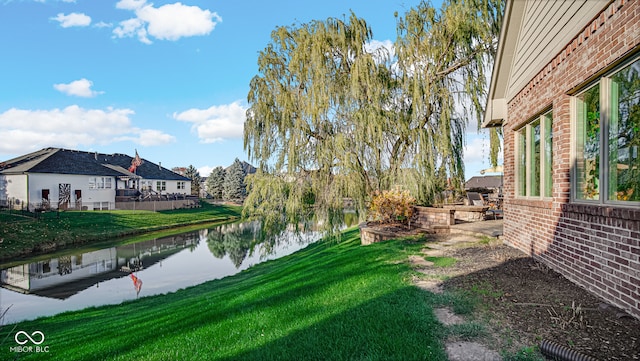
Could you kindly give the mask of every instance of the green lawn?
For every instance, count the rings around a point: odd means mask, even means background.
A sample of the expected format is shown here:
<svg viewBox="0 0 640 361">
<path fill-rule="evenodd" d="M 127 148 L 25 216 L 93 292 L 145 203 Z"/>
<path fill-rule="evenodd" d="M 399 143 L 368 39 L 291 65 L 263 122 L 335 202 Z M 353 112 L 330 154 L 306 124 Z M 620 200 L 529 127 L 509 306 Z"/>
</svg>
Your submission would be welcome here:
<svg viewBox="0 0 640 361">
<path fill-rule="evenodd" d="M 18 324 L 3 326 L 0 330 L 0 359 L 12 359 L 17 355 L 8 351 L 15 345 L 14 336 L 19 329 L 31 333 L 39 329 L 46 337 L 47 354 L 21 353 L 20 360 L 42 359 L 73 360 L 409 360 L 446 360 L 442 342 L 447 330 L 435 320 L 431 305 L 438 303 L 437 296 L 410 285 L 411 269 L 406 261 L 409 254 L 416 254 L 425 245 L 414 241 L 390 241 L 361 247 L 358 230 L 351 229 L 344 233 L 342 242 L 319 242 L 289 256 L 260 264 L 239 274 L 167 295 L 144 298 L 116 306 L 99 307 Z"/>
<path fill-rule="evenodd" d="M 239 206 L 212 205 L 202 201 L 200 208 L 154 212 L 148 211 L 76 211 L 44 213 L 39 219 L 23 216 L 17 213 L 0 212 L 0 260 L 30 253 L 46 251 L 65 246 L 83 244 L 172 227 L 204 222 L 213 222 L 239 218 L 241 210 Z"/>
</svg>

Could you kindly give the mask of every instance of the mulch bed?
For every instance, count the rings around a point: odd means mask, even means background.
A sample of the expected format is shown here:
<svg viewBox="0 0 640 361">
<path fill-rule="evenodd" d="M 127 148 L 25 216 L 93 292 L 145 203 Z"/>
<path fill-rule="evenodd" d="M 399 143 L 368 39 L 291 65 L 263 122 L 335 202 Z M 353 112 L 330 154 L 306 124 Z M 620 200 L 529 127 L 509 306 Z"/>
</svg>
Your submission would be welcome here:
<svg viewBox="0 0 640 361">
<path fill-rule="evenodd" d="M 445 290 L 463 290 L 479 297 L 481 301 L 475 316 L 487 323 L 490 333 L 487 337 L 496 349 L 518 349 L 540 343 L 544 339 L 550 340 L 601 360 L 640 360 L 640 321 L 612 306 L 572 283 L 559 274 L 518 251 L 504 245 L 484 246 L 451 249 L 451 256 L 459 260 L 453 268 L 447 271 L 453 276 L 444 283 Z"/>
</svg>

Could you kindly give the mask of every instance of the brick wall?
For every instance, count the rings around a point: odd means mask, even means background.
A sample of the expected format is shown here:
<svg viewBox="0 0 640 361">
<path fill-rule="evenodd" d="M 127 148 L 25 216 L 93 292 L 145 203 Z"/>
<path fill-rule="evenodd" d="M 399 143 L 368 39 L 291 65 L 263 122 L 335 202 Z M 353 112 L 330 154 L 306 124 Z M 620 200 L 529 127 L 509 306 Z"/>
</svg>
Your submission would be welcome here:
<svg viewBox="0 0 640 361">
<path fill-rule="evenodd" d="M 640 1 L 617 0 L 610 3 L 598 17 L 584 27 L 582 31 L 509 102 L 509 115 L 504 124 L 505 175 L 504 236 L 507 242 L 539 259 L 571 280 L 609 302 L 640 318 L 640 210 L 627 207 L 575 204 L 570 203 L 571 98 L 567 93 L 586 82 L 591 77 L 640 47 Z M 553 108 L 553 197 L 545 200 L 515 198 L 514 159 L 514 131 L 548 108 Z"/>
</svg>

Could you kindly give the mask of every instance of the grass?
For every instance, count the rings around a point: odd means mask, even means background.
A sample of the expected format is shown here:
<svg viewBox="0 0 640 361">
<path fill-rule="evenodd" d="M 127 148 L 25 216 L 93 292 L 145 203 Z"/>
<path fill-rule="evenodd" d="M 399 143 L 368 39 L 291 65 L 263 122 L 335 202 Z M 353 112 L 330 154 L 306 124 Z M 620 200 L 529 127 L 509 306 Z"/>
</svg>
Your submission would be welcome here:
<svg viewBox="0 0 640 361">
<path fill-rule="evenodd" d="M 446 360 L 442 340 L 447 331 L 435 318 L 431 306 L 436 300 L 434 295 L 410 285 L 411 270 L 406 260 L 409 254 L 416 253 L 423 245 L 400 241 L 389 241 L 364 247 L 360 245 L 358 229 L 350 229 L 344 233 L 342 242 L 319 242 L 289 256 L 257 265 L 239 274 L 166 295 L 145 298 L 115 306 L 92 308 L 22 323 L 0 330 L 0 342 L 8 336 L 7 344 L 0 344 L 0 359 L 13 358 L 15 354 L 7 353 L 14 342 L 9 330 L 41 331 L 47 336 L 44 345 L 49 347 L 49 354 L 21 353 L 21 359 L 97 360 L 354 360 Z"/>
<path fill-rule="evenodd" d="M 504 353 L 502 356 L 504 361 L 544 361 L 547 359 L 542 356 L 536 346 L 532 346 L 530 347 L 524 348 L 515 353 Z"/>
<path fill-rule="evenodd" d="M 476 322 L 469 322 L 469 323 L 450 325 L 447 330 L 448 335 L 460 340 L 470 341 L 482 336 L 486 334 L 486 331 L 484 325 Z"/>
<path fill-rule="evenodd" d="M 449 257 L 434 257 L 428 256 L 430 257 L 425 257 L 425 260 L 432 262 L 434 267 L 449 267 L 454 265 L 457 261 L 455 258 Z"/>
<path fill-rule="evenodd" d="M 480 238 L 478 242 L 478 243 L 482 245 L 488 245 L 495 241 L 495 238 L 493 238 L 485 235 L 481 237 Z"/>
<path fill-rule="evenodd" d="M 240 217 L 241 207 L 236 206 L 214 205 L 202 202 L 200 208 L 154 212 L 148 211 L 76 211 L 43 213 L 38 220 L 15 213 L 0 212 L 0 260 L 36 252 L 50 251 L 65 246 L 83 244 L 179 226 L 192 225 L 197 223 L 223 221 Z"/>
</svg>

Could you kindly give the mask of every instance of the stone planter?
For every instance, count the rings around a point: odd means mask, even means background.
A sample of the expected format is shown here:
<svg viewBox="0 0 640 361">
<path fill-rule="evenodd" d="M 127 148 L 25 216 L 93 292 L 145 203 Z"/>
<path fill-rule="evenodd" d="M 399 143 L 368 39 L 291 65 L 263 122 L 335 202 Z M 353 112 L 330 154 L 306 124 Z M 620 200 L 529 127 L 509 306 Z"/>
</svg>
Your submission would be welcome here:
<svg viewBox="0 0 640 361">
<path fill-rule="evenodd" d="M 359 224 L 362 246 L 363 245 L 371 245 L 369 244 L 380 242 L 399 237 L 399 235 L 395 233 L 381 230 L 369 227 L 367 222 Z"/>
<path fill-rule="evenodd" d="M 414 207 L 415 213 L 412 222 L 416 227 L 426 229 L 431 229 L 435 226 L 450 226 L 455 224 L 455 220 L 454 215 L 455 211 L 451 209 L 428 207 L 416 206 Z"/>
<path fill-rule="evenodd" d="M 414 215 L 411 222 L 411 227 L 417 233 L 442 234 L 448 234 L 450 231 L 449 227 L 455 224 L 454 215 L 455 211 L 451 209 L 415 206 L 414 209 Z M 373 243 L 380 242 L 404 236 L 405 235 L 372 227 L 367 222 L 359 224 L 362 245 L 368 245 Z"/>
<path fill-rule="evenodd" d="M 454 212 L 454 219 L 466 222 L 471 222 L 484 221 L 486 213 L 489 208 L 488 206 L 479 206 L 467 205 L 469 206 L 461 205 L 444 205 L 443 208 L 455 211 Z"/>
</svg>

